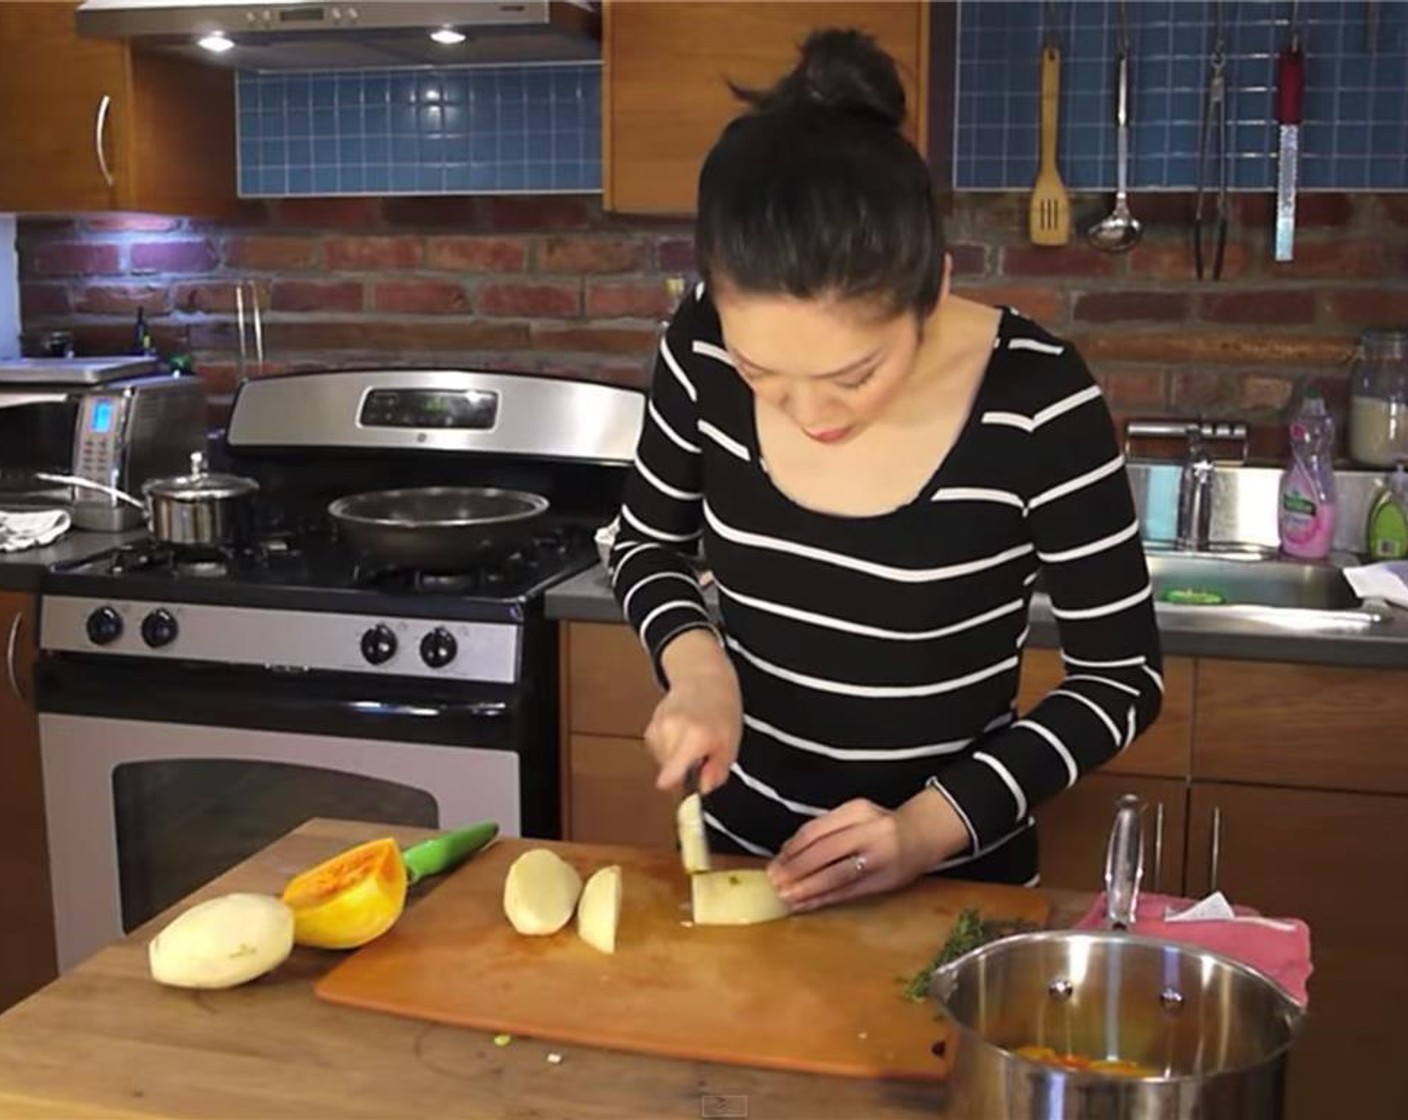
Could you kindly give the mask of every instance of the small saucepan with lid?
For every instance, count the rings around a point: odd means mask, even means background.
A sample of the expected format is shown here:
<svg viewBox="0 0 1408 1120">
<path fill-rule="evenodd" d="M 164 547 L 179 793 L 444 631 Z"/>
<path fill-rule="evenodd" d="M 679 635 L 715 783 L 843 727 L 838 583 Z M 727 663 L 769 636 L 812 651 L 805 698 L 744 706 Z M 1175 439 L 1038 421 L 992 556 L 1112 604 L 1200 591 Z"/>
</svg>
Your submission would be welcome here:
<svg viewBox="0 0 1408 1120">
<path fill-rule="evenodd" d="M 255 495 L 260 490 L 258 481 L 241 476 L 208 472 L 204 453 L 192 454 L 190 472 L 184 475 L 149 480 L 141 487 L 145 501 L 116 488 L 79 477 L 66 475 L 38 475 L 42 480 L 101 492 L 143 511 L 150 535 L 158 543 L 193 552 L 217 552 L 247 544 L 253 537 Z"/>
</svg>

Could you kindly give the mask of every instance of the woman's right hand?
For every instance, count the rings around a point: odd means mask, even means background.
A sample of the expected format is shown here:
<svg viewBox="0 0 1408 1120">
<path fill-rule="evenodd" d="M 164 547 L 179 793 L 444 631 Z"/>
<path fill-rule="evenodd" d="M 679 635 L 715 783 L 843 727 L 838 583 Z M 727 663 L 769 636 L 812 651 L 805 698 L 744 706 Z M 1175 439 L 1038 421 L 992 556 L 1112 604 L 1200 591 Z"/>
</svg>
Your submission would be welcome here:
<svg viewBox="0 0 1408 1120">
<path fill-rule="evenodd" d="M 680 787 L 691 764 L 701 759 L 700 792 L 708 792 L 723 784 L 736 757 L 742 733 L 742 701 L 737 677 L 730 661 L 710 632 L 700 629 L 685 632 L 667 645 L 661 661 L 671 687 L 660 701 L 645 732 L 645 740 L 660 768 L 656 785 L 661 791 Z"/>
</svg>

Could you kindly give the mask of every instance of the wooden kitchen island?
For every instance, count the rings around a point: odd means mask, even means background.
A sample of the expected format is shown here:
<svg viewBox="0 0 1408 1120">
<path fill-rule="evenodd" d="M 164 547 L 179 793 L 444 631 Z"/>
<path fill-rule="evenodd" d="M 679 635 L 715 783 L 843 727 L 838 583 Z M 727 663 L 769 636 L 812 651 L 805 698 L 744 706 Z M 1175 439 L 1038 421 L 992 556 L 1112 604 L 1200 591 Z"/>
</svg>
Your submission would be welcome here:
<svg viewBox="0 0 1408 1120">
<path fill-rule="evenodd" d="M 238 890 L 277 893 L 292 874 L 358 842 L 389 833 L 406 845 L 429 833 L 360 822 L 311 821 L 0 1016 L 0 1116 L 10 1120 L 79 1120 L 86 1117 L 239 1120 L 444 1117 L 633 1120 L 714 1117 L 791 1120 L 874 1120 L 941 1115 L 943 1092 L 939 1086 L 852 1080 L 653 1058 L 519 1038 L 500 1048 L 489 1034 L 350 1009 L 315 999 L 312 985 L 345 955 L 299 948 L 275 973 L 237 989 L 203 993 L 160 987 L 149 978 L 145 946 L 154 932 L 196 900 Z M 1070 924 L 1089 898 L 1058 898 L 1052 924 Z M 411 905 L 436 883 L 432 880 L 412 891 Z"/>
</svg>

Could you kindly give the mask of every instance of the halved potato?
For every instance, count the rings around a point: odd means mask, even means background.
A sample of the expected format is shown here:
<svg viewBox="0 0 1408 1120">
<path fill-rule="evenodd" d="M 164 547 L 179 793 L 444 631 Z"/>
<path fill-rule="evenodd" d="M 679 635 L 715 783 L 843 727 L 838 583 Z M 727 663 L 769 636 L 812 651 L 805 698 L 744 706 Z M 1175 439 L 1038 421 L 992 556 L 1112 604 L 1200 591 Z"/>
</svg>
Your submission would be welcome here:
<svg viewBox="0 0 1408 1120">
<path fill-rule="evenodd" d="M 580 937 L 588 944 L 604 953 L 614 953 L 622 902 L 622 868 L 612 865 L 598 870 L 589 877 L 582 892 L 577 911 L 577 930 Z"/>
<path fill-rule="evenodd" d="M 696 925 L 744 925 L 771 921 L 787 916 L 791 911 L 777 894 L 764 869 L 710 871 L 692 875 L 691 880 L 693 919 Z"/>
<path fill-rule="evenodd" d="M 148 946 L 149 966 L 153 979 L 165 985 L 185 988 L 216 989 L 233 987 L 271 971 L 289 957 L 294 943 L 294 913 L 282 900 L 266 894 L 232 893 L 199 903 L 175 918 L 154 937 Z"/>
<path fill-rule="evenodd" d="M 505 915 L 520 934 L 542 936 L 557 933 L 571 918 L 582 889 L 581 877 L 574 868 L 549 848 L 530 849 L 515 859 L 507 874 L 504 887 L 503 904 Z"/>
</svg>

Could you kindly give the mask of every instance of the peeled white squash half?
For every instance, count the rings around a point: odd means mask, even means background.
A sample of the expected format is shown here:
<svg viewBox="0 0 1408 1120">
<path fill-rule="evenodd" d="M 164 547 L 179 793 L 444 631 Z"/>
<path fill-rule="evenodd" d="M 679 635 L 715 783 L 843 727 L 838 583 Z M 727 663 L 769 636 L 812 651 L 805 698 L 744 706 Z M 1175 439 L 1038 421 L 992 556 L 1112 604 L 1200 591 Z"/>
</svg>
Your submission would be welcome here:
<svg viewBox="0 0 1408 1120">
<path fill-rule="evenodd" d="M 590 876 L 582 892 L 577 911 L 577 932 L 586 943 L 604 953 L 614 953 L 622 901 L 622 871 L 619 866 L 611 865 L 600 869 Z"/>
<path fill-rule="evenodd" d="M 149 942 L 149 964 L 152 977 L 161 984 L 184 988 L 217 989 L 236 986 L 271 971 L 289 957 L 294 943 L 294 916 L 292 910 L 275 896 L 250 893 L 233 893 L 202 902 L 176 917 Z"/>
<path fill-rule="evenodd" d="M 581 877 L 574 868 L 550 849 L 539 848 L 527 851 L 515 859 L 508 871 L 504 886 L 503 905 L 505 914 L 517 932 L 527 935 L 550 935 L 556 933 L 571 919 L 582 889 Z"/>
<path fill-rule="evenodd" d="M 791 911 L 777 894 L 764 869 L 710 871 L 693 875 L 691 881 L 693 920 L 696 925 L 745 925 L 770 921 L 787 916 Z"/>
</svg>

